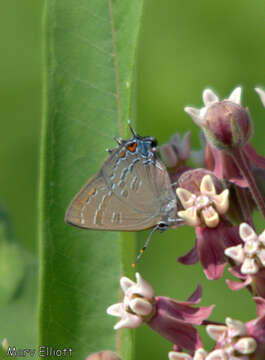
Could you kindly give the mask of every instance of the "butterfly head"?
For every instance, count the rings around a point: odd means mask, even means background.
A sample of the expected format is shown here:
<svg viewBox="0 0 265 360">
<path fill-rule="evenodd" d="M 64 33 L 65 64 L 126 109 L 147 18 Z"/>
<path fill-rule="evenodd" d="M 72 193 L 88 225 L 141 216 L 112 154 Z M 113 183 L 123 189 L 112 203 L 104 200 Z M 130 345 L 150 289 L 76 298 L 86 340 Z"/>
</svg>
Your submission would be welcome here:
<svg viewBox="0 0 265 360">
<path fill-rule="evenodd" d="M 136 132 L 129 123 L 129 127 L 131 131 L 133 136 L 129 140 L 125 141 L 124 142 L 125 145 L 128 151 L 132 153 L 137 152 L 143 156 L 141 157 L 147 158 L 151 156 L 156 153 L 157 147 L 157 140 L 153 137 L 143 137 L 137 134 Z"/>
</svg>

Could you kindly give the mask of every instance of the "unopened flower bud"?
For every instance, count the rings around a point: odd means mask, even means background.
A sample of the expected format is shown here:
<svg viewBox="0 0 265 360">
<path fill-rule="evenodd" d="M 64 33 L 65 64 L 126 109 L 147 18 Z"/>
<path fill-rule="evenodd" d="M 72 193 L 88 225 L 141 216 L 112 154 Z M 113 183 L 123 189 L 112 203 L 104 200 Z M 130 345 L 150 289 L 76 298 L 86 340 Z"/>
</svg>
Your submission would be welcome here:
<svg viewBox="0 0 265 360">
<path fill-rule="evenodd" d="M 242 106 L 230 101 L 223 101 L 212 104 L 208 109 L 205 115 L 205 121 L 203 129 L 209 143 L 213 146 L 221 150 L 228 150 L 239 146 L 243 146 L 250 139 L 252 132 L 252 124 L 251 119 L 247 111 Z"/>
<path fill-rule="evenodd" d="M 174 148 L 169 144 L 164 144 L 159 147 L 160 155 L 163 161 L 168 168 L 173 168 L 177 166 L 179 160 Z"/>
<path fill-rule="evenodd" d="M 210 89 L 206 89 L 203 93 L 204 108 L 198 109 L 186 106 L 185 111 L 191 116 L 195 123 L 201 127 L 210 145 L 220 150 L 229 151 L 242 146 L 248 142 L 252 134 L 252 121 L 247 110 L 242 107 L 240 99 L 241 97 L 241 88 L 239 87 L 233 90 L 228 99 L 220 101 L 217 95 Z"/>
<path fill-rule="evenodd" d="M 160 155 L 163 161 L 169 169 L 170 168 L 174 168 L 178 167 L 183 166 L 190 155 L 190 132 L 187 132 L 182 139 L 178 133 L 171 137 L 170 141 L 166 144 L 161 145 L 159 148 Z"/>
</svg>

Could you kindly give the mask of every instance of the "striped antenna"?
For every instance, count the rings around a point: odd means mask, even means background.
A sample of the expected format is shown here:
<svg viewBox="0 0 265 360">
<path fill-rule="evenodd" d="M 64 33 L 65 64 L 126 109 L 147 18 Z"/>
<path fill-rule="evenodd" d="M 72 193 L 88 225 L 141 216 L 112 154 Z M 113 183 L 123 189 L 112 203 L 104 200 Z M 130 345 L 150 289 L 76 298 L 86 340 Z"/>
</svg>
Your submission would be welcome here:
<svg viewBox="0 0 265 360">
<path fill-rule="evenodd" d="M 134 268 L 141 258 L 144 252 L 148 246 L 149 243 L 153 234 L 158 230 L 159 230 L 159 224 L 157 224 L 152 230 L 147 239 L 143 247 L 140 251 L 135 260 L 133 264 L 132 262 L 132 267 Z"/>
<path fill-rule="evenodd" d="M 132 121 L 128 120 L 128 125 L 131 131 L 133 136 L 136 137 L 137 137 L 137 134 L 133 127 L 131 126 L 131 122 Z"/>
</svg>

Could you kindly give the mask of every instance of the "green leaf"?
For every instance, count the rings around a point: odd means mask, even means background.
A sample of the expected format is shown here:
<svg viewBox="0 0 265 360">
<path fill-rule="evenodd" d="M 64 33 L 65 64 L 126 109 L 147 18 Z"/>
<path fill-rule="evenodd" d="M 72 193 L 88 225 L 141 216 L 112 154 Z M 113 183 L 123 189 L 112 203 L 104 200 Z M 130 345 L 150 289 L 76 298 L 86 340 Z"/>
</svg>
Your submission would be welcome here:
<svg viewBox="0 0 265 360">
<path fill-rule="evenodd" d="M 87 231 L 71 227 L 64 223 L 64 214 L 69 203 L 89 177 L 95 174 L 106 157 L 105 148 L 114 146 L 112 135 L 122 135 L 131 111 L 130 106 L 133 86 L 135 55 L 143 1 L 118 0 L 98 1 L 73 0 L 63 1 L 47 0 L 45 10 L 45 36 L 47 36 L 45 54 L 46 69 L 45 80 L 45 104 L 42 135 L 43 139 L 40 180 L 40 289 L 39 312 L 39 345 L 47 344 L 59 348 L 72 348 L 74 359 L 83 359 L 91 352 L 106 349 L 112 349 L 123 353 L 123 359 L 129 359 L 132 353 L 133 334 L 126 330 L 121 338 L 113 329 L 114 319 L 106 315 L 106 307 L 119 301 L 119 278 L 121 273 L 128 275 L 128 266 L 134 258 L 134 236 L 130 234 L 122 235 L 121 248 L 119 233 Z"/>
</svg>

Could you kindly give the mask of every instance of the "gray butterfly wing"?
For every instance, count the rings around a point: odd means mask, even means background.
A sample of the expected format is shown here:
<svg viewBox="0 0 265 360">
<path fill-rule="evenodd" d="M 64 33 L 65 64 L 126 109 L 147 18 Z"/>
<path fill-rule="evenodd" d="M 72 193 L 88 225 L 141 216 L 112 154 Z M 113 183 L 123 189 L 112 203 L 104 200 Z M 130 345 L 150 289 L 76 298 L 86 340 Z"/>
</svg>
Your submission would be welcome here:
<svg viewBox="0 0 265 360">
<path fill-rule="evenodd" d="M 65 220 L 69 224 L 82 228 L 98 230 L 129 231 L 137 231 L 150 228 L 154 226 L 153 219 L 148 216 L 143 214 L 139 215 L 138 211 L 121 200 L 110 190 L 101 173 L 100 173 L 88 182 L 75 197 L 72 201 L 67 210 Z"/>
<path fill-rule="evenodd" d="M 155 159 L 155 155 L 151 153 L 149 158 L 142 157 L 140 152 L 133 154 L 126 150 L 126 142 L 125 145 L 119 147 L 113 151 L 103 164 L 97 175 L 88 182 L 75 197 L 72 201 L 66 213 L 65 221 L 68 223 L 82 228 L 100 230 L 127 231 L 138 231 L 150 228 L 154 226 L 161 220 L 169 215 L 168 204 L 171 204 L 174 217 L 176 212 L 175 207 L 176 198 L 172 190 L 169 177 L 163 164 L 159 161 Z"/>
<path fill-rule="evenodd" d="M 162 162 L 155 158 L 154 152 L 147 158 L 142 157 L 140 153 L 136 154 L 126 153 L 126 156 L 120 156 L 125 153 L 123 147 L 115 154 L 115 158 L 101 169 L 106 182 L 114 193 L 123 203 L 134 207 L 139 215 L 139 217 L 144 215 L 153 218 L 154 225 L 158 223 L 162 218 L 166 216 L 165 211 L 168 204 L 171 203 L 172 207 L 176 207 L 176 195 L 173 193 L 168 173 Z M 176 210 L 174 215 L 176 217 Z"/>
</svg>

